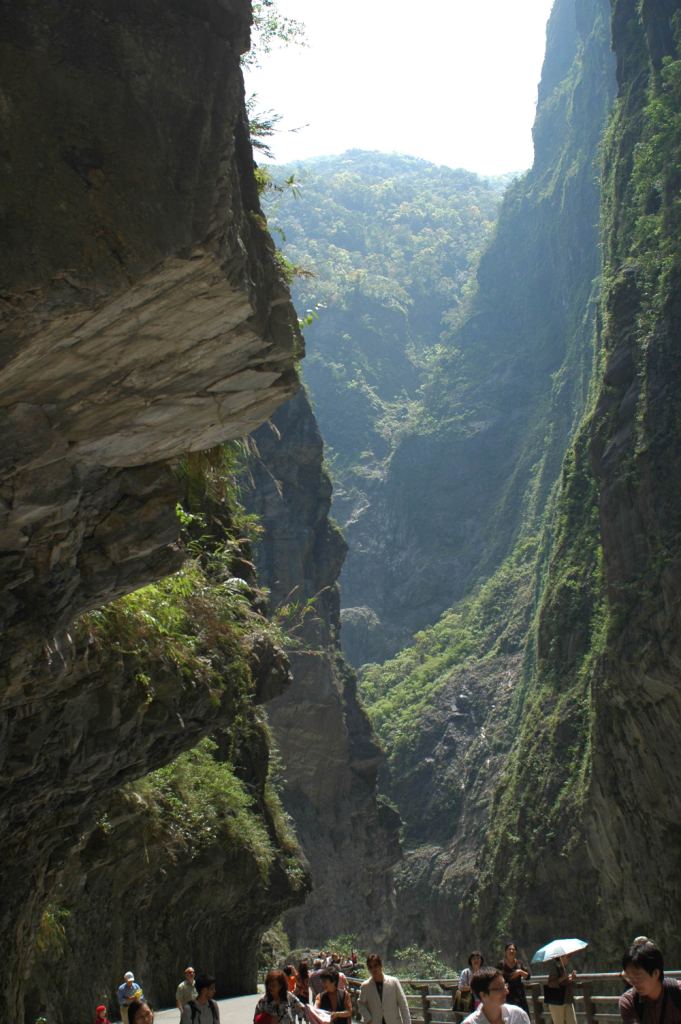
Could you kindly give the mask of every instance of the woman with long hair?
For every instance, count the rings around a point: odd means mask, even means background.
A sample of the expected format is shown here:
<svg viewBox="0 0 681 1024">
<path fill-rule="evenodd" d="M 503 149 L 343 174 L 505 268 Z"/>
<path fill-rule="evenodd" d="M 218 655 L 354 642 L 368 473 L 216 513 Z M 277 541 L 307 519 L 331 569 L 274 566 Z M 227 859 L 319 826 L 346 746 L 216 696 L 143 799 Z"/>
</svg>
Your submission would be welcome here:
<svg viewBox="0 0 681 1024">
<path fill-rule="evenodd" d="M 298 1010 L 303 1011 L 302 1003 L 288 990 L 288 979 L 283 970 L 273 969 L 268 972 L 265 978 L 265 995 L 257 1002 L 254 1013 L 254 1024 L 260 1015 L 269 1015 L 273 1020 L 273 1024 L 294 1024 L 294 1019 Z"/>
</svg>

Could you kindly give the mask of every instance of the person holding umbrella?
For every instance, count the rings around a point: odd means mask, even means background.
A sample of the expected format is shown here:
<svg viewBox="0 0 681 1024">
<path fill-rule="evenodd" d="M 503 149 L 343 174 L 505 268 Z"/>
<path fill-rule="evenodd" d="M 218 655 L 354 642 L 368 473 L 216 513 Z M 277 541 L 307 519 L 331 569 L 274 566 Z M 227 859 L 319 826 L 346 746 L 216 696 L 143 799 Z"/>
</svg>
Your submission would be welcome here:
<svg viewBox="0 0 681 1024">
<path fill-rule="evenodd" d="M 574 985 L 577 975 L 575 970 L 570 970 L 568 966 L 569 955 L 587 947 L 587 943 L 579 939 L 558 939 L 549 943 L 536 952 L 532 959 L 533 962 L 540 962 L 548 964 L 548 982 L 544 989 L 544 1002 L 549 1008 L 553 1024 L 577 1024 L 574 1003 Z"/>
<path fill-rule="evenodd" d="M 544 1003 L 548 1004 L 553 1024 L 577 1024 L 576 1015 L 574 1007 L 574 983 L 576 979 L 576 970 L 568 970 L 568 954 L 563 954 L 549 963 L 548 970 L 548 982 L 544 990 Z"/>
</svg>

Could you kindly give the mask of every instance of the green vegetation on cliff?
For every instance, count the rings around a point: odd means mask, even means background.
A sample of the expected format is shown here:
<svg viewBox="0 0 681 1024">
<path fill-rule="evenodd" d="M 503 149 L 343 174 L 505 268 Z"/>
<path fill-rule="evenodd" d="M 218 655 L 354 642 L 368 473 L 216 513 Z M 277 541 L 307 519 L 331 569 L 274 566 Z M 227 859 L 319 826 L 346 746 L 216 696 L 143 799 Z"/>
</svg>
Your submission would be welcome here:
<svg viewBox="0 0 681 1024">
<path fill-rule="evenodd" d="M 445 613 L 436 624 L 415 635 L 413 644 L 382 665 L 368 665 L 362 674 L 360 692 L 371 720 L 386 750 L 395 780 L 394 790 L 399 790 L 399 775 L 410 770 L 410 762 L 423 756 L 420 730 L 414 728 L 430 710 L 444 687 L 455 682 L 458 673 L 464 673 L 468 665 L 496 657 L 499 651 L 516 651 L 522 648 L 527 630 L 527 609 L 534 582 L 537 542 L 529 539 L 518 546 L 495 574 L 471 595 Z"/>
<path fill-rule="evenodd" d="M 210 451 L 187 456 L 178 469 L 185 488 L 185 502 L 176 509 L 182 526 L 182 542 L 189 556 L 180 571 L 83 616 L 78 625 L 95 652 L 120 659 L 145 705 L 169 696 L 179 680 L 184 688 L 206 687 L 209 699 L 223 720 L 227 709 L 231 728 L 221 730 L 220 745 L 207 736 L 195 747 L 133 785 L 134 791 L 148 803 L 148 813 L 167 837 L 182 838 L 188 853 L 216 840 L 218 823 L 225 843 L 250 851 L 265 880 L 276 851 L 237 767 L 240 749 L 252 739 L 254 747 L 268 749 L 272 742 L 264 718 L 256 708 L 259 688 L 273 683 L 257 679 L 259 671 L 270 669 L 280 689 L 288 683 L 286 661 L 281 648 L 293 641 L 265 613 L 267 592 L 257 586 L 254 566 L 250 560 L 250 540 L 261 532 L 257 518 L 246 513 L 239 499 L 239 482 L 247 455 L 243 443 L 228 443 Z M 262 797 L 279 827 L 279 837 L 287 853 L 298 854 L 298 847 L 277 796 L 277 787 L 265 770 Z"/>
<path fill-rule="evenodd" d="M 264 615 L 264 592 L 257 587 L 246 534 L 256 525 L 239 504 L 236 479 L 241 467 L 238 446 L 228 445 L 207 454 L 186 457 L 180 469 L 186 498 L 178 509 L 188 561 L 178 572 L 84 615 L 74 629 L 74 643 L 87 649 L 87 661 L 99 684 L 123 689 L 121 730 L 132 753 L 137 752 L 140 778 L 102 795 L 97 826 L 89 826 L 56 891 L 50 912 L 45 916 L 31 1000 L 63 1020 L 52 994 L 65 947 L 78 965 L 88 958 L 87 999 L 109 1002 L 115 963 L 135 949 L 137 961 L 146 963 L 145 990 L 155 1002 L 172 1003 L 178 963 L 189 957 L 214 970 L 219 966 L 221 991 L 240 992 L 253 986 L 262 932 L 288 907 L 302 900 L 310 884 L 296 837 L 279 799 L 271 736 L 260 704 L 290 683 L 289 665 L 279 645 L 287 638 Z M 179 726 L 170 737 L 159 724 L 170 707 Z M 199 940 L 192 928 L 199 918 L 206 933 Z M 161 766 L 145 774 L 148 763 Z"/>
<path fill-rule="evenodd" d="M 591 691 L 594 667 L 603 653 L 606 628 L 598 511 L 588 441 L 576 434 L 583 419 L 594 415 L 598 388 L 592 380 L 604 319 L 598 305 L 599 146 L 613 91 L 608 5 L 602 0 L 558 0 L 552 14 L 535 127 L 535 162 L 531 171 L 507 190 L 497 229 L 479 264 L 477 289 L 447 351 L 438 354 L 436 372 L 424 388 L 429 414 L 401 439 L 388 476 L 390 508 L 407 509 L 393 533 L 416 536 L 430 567 L 446 566 L 442 581 L 459 600 L 394 659 L 365 669 L 360 689 L 390 758 L 386 786 L 405 819 L 406 855 L 400 878 L 400 897 L 409 936 L 420 942 L 451 944 L 462 954 L 468 942 L 498 943 L 505 934 L 528 946 L 535 939 L 552 871 L 560 871 L 575 852 L 580 816 L 589 784 L 595 717 Z M 572 903 L 563 912 L 552 902 L 551 929 L 580 932 Z M 585 894 L 594 877 L 585 864 L 578 892 Z M 393 595 L 401 584 L 396 574 L 388 583 Z M 412 509 L 401 498 L 411 485 Z"/>
<path fill-rule="evenodd" d="M 499 944 L 510 934 L 528 950 L 549 933 L 588 933 L 597 963 L 616 963 L 623 944 L 634 933 L 651 928 L 672 960 L 681 952 L 681 933 L 671 909 L 679 901 L 678 769 L 673 755 L 681 714 L 678 692 L 678 611 L 681 505 L 678 498 L 681 364 L 678 343 L 681 315 L 681 97 L 680 20 L 675 4 L 643 5 L 614 0 L 612 24 L 620 93 L 602 144 L 602 286 L 593 326 L 597 358 L 586 398 L 545 502 L 539 502 L 537 555 L 518 658 L 493 643 L 477 657 L 466 630 L 471 612 L 468 596 L 455 610 L 462 613 L 447 642 L 457 651 L 455 686 L 439 675 L 436 645 L 447 615 L 411 649 L 394 662 L 366 672 L 366 695 L 375 702 L 373 716 L 387 743 L 395 742 L 382 706 L 391 685 L 414 711 L 413 731 L 420 733 L 417 754 L 395 748 L 390 785 L 411 829 L 401 884 L 403 918 L 418 922 L 425 912 L 427 932 Z M 578 105 L 588 110 L 596 101 L 594 59 L 605 65 L 610 9 L 604 3 L 564 2 L 554 7 L 554 32 L 563 17 L 576 13 L 585 43 L 576 69 L 588 91 Z M 444 792 L 449 785 L 448 826 L 441 828 L 431 790 Z M 478 699 L 467 728 L 456 693 L 474 689 Z M 572 167 L 567 150 L 556 171 L 555 186 L 565 195 Z M 418 686 L 432 694 L 434 707 L 419 706 L 412 696 Z M 552 210 L 553 225 L 572 259 L 574 234 L 563 234 Z M 574 355 L 569 352 L 559 378 L 574 380 Z M 510 605 L 517 616 L 524 599 L 522 587 Z M 432 821 L 425 822 L 418 800 L 426 803 Z M 493 588 L 496 573 L 479 589 Z M 501 626 L 509 608 L 499 610 Z"/>
<path fill-rule="evenodd" d="M 145 800 L 145 811 L 165 834 L 166 839 L 187 846 L 191 858 L 197 856 L 202 848 L 216 841 L 220 834 L 222 842 L 250 850 L 265 880 L 274 856 L 272 843 L 262 820 L 251 813 L 254 801 L 228 761 L 216 760 L 217 743 L 207 737 L 192 750 L 181 754 L 175 761 L 157 770 L 135 785 L 135 791 Z"/>
<path fill-rule="evenodd" d="M 620 91 L 603 147 L 603 322 L 593 400 L 569 455 L 556 504 L 557 528 L 537 630 L 537 664 L 527 683 L 527 713 L 535 722 L 521 731 L 510 773 L 497 793 L 496 813 L 485 853 L 478 912 L 488 927 L 493 917 L 501 925 L 519 914 L 529 897 L 527 875 L 544 890 L 544 912 L 580 922 L 587 907 L 592 939 L 613 955 L 625 937 L 654 921 L 656 937 L 672 960 L 681 953 L 681 933 L 671 907 L 678 903 L 678 771 L 675 758 L 664 757 L 679 729 L 677 604 L 681 508 L 678 496 L 681 363 L 679 357 L 681 262 L 679 189 L 681 185 L 681 25 L 675 4 L 636 5 L 614 0 L 612 21 Z M 521 810 L 520 801 L 531 779 L 538 800 Z M 574 906 L 563 908 L 555 893 L 569 884 Z"/>
</svg>

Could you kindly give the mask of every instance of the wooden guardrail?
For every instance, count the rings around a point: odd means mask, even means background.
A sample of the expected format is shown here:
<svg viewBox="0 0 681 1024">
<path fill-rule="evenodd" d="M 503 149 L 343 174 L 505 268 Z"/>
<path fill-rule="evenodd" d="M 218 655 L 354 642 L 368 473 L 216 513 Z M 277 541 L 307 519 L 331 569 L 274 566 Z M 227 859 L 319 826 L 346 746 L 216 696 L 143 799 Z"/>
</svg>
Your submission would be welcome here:
<svg viewBox="0 0 681 1024">
<path fill-rule="evenodd" d="M 621 1020 L 618 1010 L 618 1000 L 627 987 L 619 971 L 602 973 L 586 973 L 578 975 L 574 987 L 575 1008 L 578 1024 L 610 1024 Z M 467 1014 L 453 1009 L 453 1001 L 458 988 L 458 979 L 401 979 L 407 998 L 412 1024 L 459 1024 Z M 548 976 L 537 976 L 523 982 L 527 995 L 531 1018 L 535 1024 L 550 1024 L 550 1014 L 544 1010 L 543 987 L 548 981 Z M 353 1005 L 353 1016 L 358 1020 L 362 1019 L 357 1006 L 361 979 L 347 978 Z M 681 978 L 681 971 L 665 971 L 665 977 Z"/>
</svg>

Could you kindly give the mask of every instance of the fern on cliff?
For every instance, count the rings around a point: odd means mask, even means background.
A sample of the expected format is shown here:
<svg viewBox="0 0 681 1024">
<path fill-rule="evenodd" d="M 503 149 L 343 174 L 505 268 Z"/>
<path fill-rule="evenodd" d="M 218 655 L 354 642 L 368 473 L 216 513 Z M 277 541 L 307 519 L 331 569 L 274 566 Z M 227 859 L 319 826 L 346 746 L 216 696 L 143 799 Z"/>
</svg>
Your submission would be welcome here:
<svg viewBox="0 0 681 1024">
<path fill-rule="evenodd" d="M 195 748 L 182 754 L 169 764 L 153 772 L 135 785 L 135 790 L 145 801 L 147 813 L 168 838 L 187 849 L 191 857 L 198 856 L 202 848 L 217 841 L 228 842 L 236 847 L 245 847 L 252 855 L 264 879 L 274 859 L 274 847 L 262 820 L 252 812 L 254 801 L 241 780 L 236 775 L 230 762 L 217 757 L 218 744 L 206 737 Z"/>
<path fill-rule="evenodd" d="M 246 660 L 249 640 L 253 631 L 265 629 L 264 619 L 253 612 L 249 598 L 249 586 L 239 577 L 212 578 L 198 559 L 189 562 L 177 573 L 159 582 L 140 589 L 88 614 L 81 619 L 80 628 L 85 629 L 95 644 L 106 645 L 115 652 L 138 657 L 151 687 L 155 671 L 165 664 L 172 666 L 188 679 L 195 677 L 219 687 L 224 674 L 225 660 L 248 676 Z"/>
</svg>

